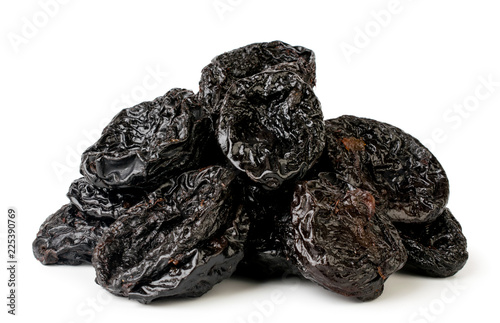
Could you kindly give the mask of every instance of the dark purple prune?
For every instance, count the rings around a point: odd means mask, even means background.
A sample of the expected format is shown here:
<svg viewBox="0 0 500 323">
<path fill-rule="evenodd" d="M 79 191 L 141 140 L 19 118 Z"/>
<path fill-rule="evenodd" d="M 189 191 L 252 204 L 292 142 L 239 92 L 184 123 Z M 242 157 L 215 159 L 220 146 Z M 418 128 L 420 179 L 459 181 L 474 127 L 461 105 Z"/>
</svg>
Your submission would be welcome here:
<svg viewBox="0 0 500 323">
<path fill-rule="evenodd" d="M 126 210 L 145 199 L 147 195 L 145 191 L 138 188 L 112 189 L 94 186 L 83 177 L 76 180 L 71 184 L 67 195 L 73 205 L 81 211 L 90 216 L 99 217 L 106 217 L 115 219 L 124 214 Z"/>
<path fill-rule="evenodd" d="M 274 42 L 255 43 L 224 53 L 214 58 L 211 63 L 203 69 L 200 84 L 199 96 L 202 102 L 206 107 L 214 116 L 218 116 L 218 104 L 224 97 L 227 91 L 234 82 L 240 79 L 254 75 L 270 68 L 295 72 L 309 85 L 314 86 L 316 81 L 315 62 L 315 56 L 313 51 L 301 46 L 292 46 L 280 41 L 272 41 Z"/>
<path fill-rule="evenodd" d="M 467 242 L 460 225 L 447 207 L 433 222 L 427 223 L 395 223 L 408 254 L 408 260 L 405 268 L 424 275 L 436 277 L 446 277 L 451 276 L 463 268 L 468 259 Z"/>
<path fill-rule="evenodd" d="M 373 194 L 377 202 L 377 209 L 383 212 L 394 222 L 426 222 L 434 220 L 441 212 L 447 203 L 449 194 L 449 184 L 445 171 L 434 155 L 415 138 L 396 127 L 375 120 L 346 115 L 338 118 L 325 121 L 326 137 L 326 149 L 331 163 L 330 170 L 335 172 L 337 178 L 355 187 L 367 190 Z"/>
<path fill-rule="evenodd" d="M 375 199 L 369 192 L 359 189 L 349 189 L 334 185 L 326 180 L 320 179 L 300 182 L 296 185 L 291 210 L 292 217 L 288 237 L 290 252 L 303 276 L 325 288 L 343 295 L 365 300 L 374 299 L 382 293 L 385 280 L 393 273 L 403 267 L 407 257 L 406 252 L 397 231 L 388 219 L 381 214 L 375 212 Z"/>
<path fill-rule="evenodd" d="M 220 116 L 217 134 L 218 140 L 223 152 L 236 168 L 245 172 L 251 180 L 260 183 L 267 189 L 277 189 L 285 181 L 300 178 L 316 161 L 322 153 L 324 146 L 324 125 L 320 102 L 314 94 L 310 86 L 303 82 L 296 74 L 285 71 L 270 71 L 257 74 L 248 78 L 241 79 L 233 84 L 221 104 Z"/>
<path fill-rule="evenodd" d="M 239 264 L 236 274 L 257 279 L 264 279 L 286 275 L 293 275 L 300 276 L 298 270 L 286 253 L 286 245 L 282 237 L 280 229 L 283 227 L 283 222 L 290 221 L 290 207 L 293 194 L 293 190 L 289 188 L 284 188 L 274 191 L 269 191 L 259 187 L 251 183 L 244 183 L 245 193 L 244 208 L 250 219 L 250 227 L 247 239 L 245 245 L 245 251 L 243 260 Z"/>
<path fill-rule="evenodd" d="M 77 265 L 91 262 L 92 253 L 96 245 L 99 238 L 114 220 L 95 218 L 87 215 L 79 210 L 72 204 L 67 204 L 47 218 L 41 226 L 36 238 L 32 244 L 33 251 L 35 258 L 45 265 L 59 264 L 64 265 Z"/>
<path fill-rule="evenodd" d="M 190 171 L 182 174 L 175 180 L 171 180 L 159 189 L 150 194 L 148 202 L 138 204 L 117 220 L 100 240 L 95 250 L 92 261 L 97 275 L 96 282 L 113 294 L 129 297 L 143 303 L 148 303 L 158 298 L 171 297 L 199 297 L 234 272 L 238 263 L 243 257 L 243 247 L 248 229 L 248 218 L 239 203 L 238 192 L 233 184 L 236 171 L 218 166 L 213 166 L 200 170 Z"/>
<path fill-rule="evenodd" d="M 138 186 L 142 187 L 155 188 L 162 184 L 165 177 L 175 176 L 184 171 L 195 168 L 200 166 L 202 150 L 211 136 L 212 131 L 210 119 L 195 97 L 192 91 L 176 88 L 150 102 L 144 102 L 133 107 L 122 110 L 103 131 L 101 138 L 83 153 L 80 171 L 90 183 L 97 186 L 114 188 L 119 187 L 131 187 Z"/>
</svg>

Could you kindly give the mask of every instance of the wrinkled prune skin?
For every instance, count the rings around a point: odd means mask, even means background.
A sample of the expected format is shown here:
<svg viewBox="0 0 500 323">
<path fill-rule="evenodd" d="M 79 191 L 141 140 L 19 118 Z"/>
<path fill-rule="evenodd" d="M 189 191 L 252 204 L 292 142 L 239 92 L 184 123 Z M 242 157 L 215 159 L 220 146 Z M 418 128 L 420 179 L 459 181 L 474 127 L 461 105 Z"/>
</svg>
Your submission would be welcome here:
<svg viewBox="0 0 500 323">
<path fill-rule="evenodd" d="M 267 71 L 235 82 L 228 92 L 221 104 L 220 116 L 217 134 L 218 140 L 223 152 L 236 168 L 245 172 L 251 180 L 260 183 L 267 189 L 271 190 L 279 188 L 286 181 L 300 178 L 316 161 L 322 153 L 324 146 L 324 125 L 320 102 L 314 94 L 310 86 L 303 82 L 296 74 L 285 71 Z"/>
<path fill-rule="evenodd" d="M 449 194 L 449 184 L 445 171 L 434 155 L 415 138 L 400 129 L 389 124 L 370 119 L 346 115 L 338 118 L 325 121 L 326 135 L 326 148 L 331 164 L 329 171 L 334 171 L 338 179 L 351 185 L 368 191 L 373 194 L 377 202 L 377 209 L 382 211 L 394 222 L 428 222 L 433 220 L 440 214 L 447 203 Z"/>
<path fill-rule="evenodd" d="M 291 219 L 290 210 L 291 201 L 293 196 L 293 186 L 280 189 L 276 191 L 268 191 L 254 184 L 247 180 L 244 185 L 245 191 L 244 207 L 250 218 L 250 227 L 247 239 L 245 245 L 245 255 L 243 259 L 239 264 L 236 274 L 257 279 L 269 279 L 269 278 L 292 275 L 300 276 L 300 273 L 290 258 L 286 253 L 286 244 L 283 238 L 281 230 L 284 224 Z"/>
<path fill-rule="evenodd" d="M 274 42 L 255 43 L 224 53 L 216 57 L 202 70 L 202 74 L 200 82 L 199 97 L 206 108 L 207 108 L 216 119 L 218 115 L 219 102 L 225 97 L 227 91 L 234 82 L 240 79 L 254 75 L 268 69 L 285 70 L 294 72 L 300 76 L 309 85 L 314 86 L 316 81 L 316 75 L 315 56 L 313 51 L 301 46 L 292 46 L 280 41 L 272 41 Z"/>
<path fill-rule="evenodd" d="M 78 209 L 89 216 L 100 217 L 104 217 L 116 219 L 120 216 L 124 214 L 126 210 L 145 199 L 147 195 L 146 191 L 138 188 L 120 189 L 113 189 L 98 187 L 91 184 L 83 177 L 74 181 L 70 186 L 67 195 L 73 205 Z"/>
<path fill-rule="evenodd" d="M 447 207 L 433 222 L 420 224 L 414 223 L 410 224 L 400 223 L 395 224 L 403 241 L 408 254 L 408 260 L 404 268 L 423 275 L 435 277 L 448 277 L 453 275 L 463 268 L 468 259 L 467 242 L 460 225 Z"/>
<path fill-rule="evenodd" d="M 53 214 L 47 218 L 41 226 L 36 238 L 32 244 L 33 251 L 35 258 L 45 265 L 78 265 L 91 262 L 92 253 L 100 236 L 106 231 L 113 220 L 91 217 L 80 211 L 73 204 L 66 204 Z"/>
<path fill-rule="evenodd" d="M 125 109 L 118 113 L 103 131 L 102 135 L 98 141 L 83 153 L 80 171 L 90 183 L 97 186 L 114 188 L 119 187 L 141 187 L 156 188 L 163 183 L 164 178 L 177 175 L 184 171 L 200 166 L 202 151 L 212 131 L 210 118 L 198 102 L 193 92 L 188 90 L 175 88 L 155 100 L 141 103 L 133 107 Z"/>
<path fill-rule="evenodd" d="M 390 221 L 381 214 L 375 212 L 375 199 L 369 192 L 359 189 L 351 189 L 335 186 L 328 181 L 322 179 L 300 182 L 296 185 L 291 210 L 292 218 L 288 241 L 292 247 L 291 252 L 302 275 L 306 278 L 329 290 L 365 301 L 376 298 L 382 293 L 385 280 L 393 273 L 403 267 L 407 257 L 406 252 L 397 231 Z"/>
<path fill-rule="evenodd" d="M 240 196 L 233 182 L 236 171 L 218 166 L 214 166 L 199 170 L 191 171 L 181 174 L 176 180 L 171 180 L 159 189 L 151 194 L 148 203 L 138 204 L 117 220 L 100 240 L 95 250 L 92 261 L 97 275 L 96 282 L 113 294 L 129 297 L 143 303 L 148 303 L 158 298 L 173 297 L 199 297 L 236 270 L 237 264 L 243 257 L 244 242 L 248 231 L 248 218 L 238 201 Z"/>
</svg>

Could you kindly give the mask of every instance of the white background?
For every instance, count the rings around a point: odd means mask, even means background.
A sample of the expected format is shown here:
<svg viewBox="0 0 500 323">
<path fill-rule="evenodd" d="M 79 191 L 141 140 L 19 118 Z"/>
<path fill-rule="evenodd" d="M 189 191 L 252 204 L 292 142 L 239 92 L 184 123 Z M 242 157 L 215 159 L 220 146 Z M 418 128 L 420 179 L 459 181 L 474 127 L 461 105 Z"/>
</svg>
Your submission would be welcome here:
<svg viewBox="0 0 500 323">
<path fill-rule="evenodd" d="M 217 0 L 197 1 L 28 1 L 2 1 L 0 9 L 1 154 L 0 259 L 6 265 L 6 237 L 7 207 L 13 206 L 18 208 L 18 317 L 6 315 L 7 271 L 0 273 L 0 309 L 2 321 L 59 322 L 236 322 L 459 322 L 482 321 L 490 315 L 496 318 L 498 303 L 498 229 L 500 224 L 499 203 L 498 143 L 500 88 L 500 6 L 498 1 L 433 1 L 429 0 L 311 1 Z M 200 299 L 166 301 L 147 306 L 110 295 L 93 282 L 93 267 L 42 266 L 32 255 L 31 244 L 42 221 L 68 201 L 65 196 L 70 182 L 78 177 L 79 156 L 119 109 L 162 95 L 173 86 L 197 90 L 201 70 L 217 54 L 251 43 L 279 40 L 313 49 L 317 58 L 317 95 L 321 101 L 326 119 L 346 114 L 375 118 L 398 126 L 426 143 L 444 166 L 451 184 L 450 208 L 461 223 L 468 239 L 470 258 L 464 269 L 450 279 L 433 279 L 401 274 L 390 276 L 381 297 L 372 302 L 362 303 L 333 294 L 311 283 L 292 280 L 279 280 L 260 284 L 239 279 L 226 280 Z"/>
</svg>

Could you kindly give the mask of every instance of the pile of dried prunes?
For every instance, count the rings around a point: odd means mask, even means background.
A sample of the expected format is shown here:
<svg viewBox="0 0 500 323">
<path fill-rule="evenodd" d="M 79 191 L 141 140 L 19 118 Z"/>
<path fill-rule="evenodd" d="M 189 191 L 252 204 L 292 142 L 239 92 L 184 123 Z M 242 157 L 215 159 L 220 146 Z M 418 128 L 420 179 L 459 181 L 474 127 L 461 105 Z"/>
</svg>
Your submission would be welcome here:
<svg viewBox="0 0 500 323">
<path fill-rule="evenodd" d="M 144 102 L 119 112 L 105 128 L 97 142 L 83 152 L 80 171 L 83 176 L 72 183 L 67 194 L 70 202 L 46 219 L 33 243 L 34 256 L 43 264 L 77 265 L 90 262 L 96 270 L 96 282 L 111 293 L 146 303 L 160 298 L 201 296 L 218 283 L 234 274 L 260 279 L 286 275 L 298 275 L 336 293 L 366 301 L 380 296 L 388 276 L 403 268 L 425 276 L 445 277 L 453 275 L 463 267 L 468 257 L 466 241 L 459 224 L 447 207 L 449 184 L 445 171 L 434 155 L 416 139 L 395 126 L 370 119 L 346 115 L 324 121 L 320 103 L 313 90 L 316 80 L 315 54 L 307 48 L 274 41 L 249 45 L 218 55 L 202 70 L 199 93 L 177 87 L 150 102 Z"/>
</svg>

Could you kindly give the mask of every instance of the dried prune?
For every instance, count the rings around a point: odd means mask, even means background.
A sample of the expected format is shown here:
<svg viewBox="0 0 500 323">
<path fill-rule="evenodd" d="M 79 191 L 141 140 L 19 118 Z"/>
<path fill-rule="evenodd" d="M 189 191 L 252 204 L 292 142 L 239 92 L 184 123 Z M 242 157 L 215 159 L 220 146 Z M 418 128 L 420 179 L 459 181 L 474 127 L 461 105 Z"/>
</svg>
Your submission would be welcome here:
<svg viewBox="0 0 500 323">
<path fill-rule="evenodd" d="M 314 94 L 310 86 L 303 82 L 296 74 L 285 71 L 267 71 L 238 81 L 233 84 L 221 104 L 220 116 L 217 135 L 222 150 L 235 167 L 245 172 L 251 180 L 261 183 L 266 189 L 276 189 L 285 181 L 300 178 L 316 161 L 322 153 L 324 145 L 324 125 L 320 102 Z"/>
<path fill-rule="evenodd" d="M 113 189 L 98 187 L 91 184 L 83 177 L 76 180 L 71 184 L 67 195 L 73 205 L 77 207 L 81 211 L 90 216 L 99 217 L 107 217 L 115 219 L 124 214 L 126 210 L 138 203 L 146 197 L 146 193 L 144 190 L 137 188 Z"/>
<path fill-rule="evenodd" d="M 41 226 L 36 238 L 32 245 L 34 256 L 44 265 L 58 264 L 69 265 L 78 265 L 84 263 L 90 263 L 92 254 L 99 238 L 114 220 L 91 217 L 80 211 L 73 204 L 66 204 L 53 214 L 47 218 Z"/>
<path fill-rule="evenodd" d="M 375 212 L 375 199 L 368 191 L 332 185 L 328 180 L 320 179 L 300 182 L 296 186 L 291 210 L 292 218 L 288 241 L 292 248 L 291 252 L 302 275 L 329 290 L 363 300 L 374 299 L 382 293 L 385 280 L 404 265 L 407 255 L 397 231 L 390 221 L 381 214 Z"/>
<path fill-rule="evenodd" d="M 89 182 L 97 186 L 108 187 L 158 187 L 165 177 L 173 176 L 190 169 L 200 166 L 202 150 L 211 133 L 211 120 L 196 99 L 192 91 L 176 88 L 150 102 L 144 102 L 133 107 L 125 109 L 118 113 L 110 123 L 103 131 L 101 138 L 84 152 L 82 156 L 81 172 Z"/>
<path fill-rule="evenodd" d="M 449 184 L 445 171 L 434 155 L 415 138 L 400 129 L 389 124 L 370 119 L 346 115 L 338 118 L 325 121 L 326 135 L 326 148 L 331 164 L 331 170 L 335 172 L 337 178 L 351 185 L 371 192 L 375 197 L 378 209 L 383 211 L 393 222 L 427 222 L 435 219 L 447 204 L 449 192 Z"/>
<path fill-rule="evenodd" d="M 289 187 L 274 191 L 267 191 L 247 181 L 244 186 L 245 188 L 245 196 L 244 207 L 250 218 L 250 227 L 245 247 L 245 252 L 243 260 L 239 263 L 237 273 L 244 276 L 259 279 L 264 279 L 286 275 L 300 275 L 299 271 L 286 253 L 286 245 L 284 242 L 281 229 L 286 221 L 290 221 L 290 207 L 293 194 L 293 189 Z"/>
<path fill-rule="evenodd" d="M 227 91 L 234 81 L 254 75 L 270 68 L 295 72 L 307 83 L 314 87 L 316 81 L 315 62 L 315 56 L 313 51 L 301 46 L 292 46 L 280 41 L 272 41 L 274 42 L 255 43 L 224 53 L 214 58 L 211 63 L 203 69 L 200 84 L 199 96 L 206 107 L 214 116 L 218 116 L 218 104 L 224 97 Z"/>
<path fill-rule="evenodd" d="M 235 171 L 217 166 L 187 172 L 180 175 L 175 181 L 171 180 L 150 195 L 147 203 L 138 204 L 117 220 L 101 239 L 94 252 L 93 261 L 97 276 L 96 282 L 114 294 L 124 296 L 146 303 L 158 298 L 169 297 L 194 297 L 199 296 L 211 289 L 213 285 L 230 276 L 243 256 L 243 247 L 248 229 L 248 218 L 239 204 L 238 194 L 233 183 Z"/>
<path fill-rule="evenodd" d="M 431 223 L 395 223 L 408 254 L 408 260 L 405 268 L 419 273 L 424 275 L 436 277 L 446 277 L 451 276 L 463 268 L 468 258 L 467 243 L 465 236 L 463 235 L 461 226 L 452 214 L 448 208 L 445 208 L 441 215 Z"/>
</svg>

